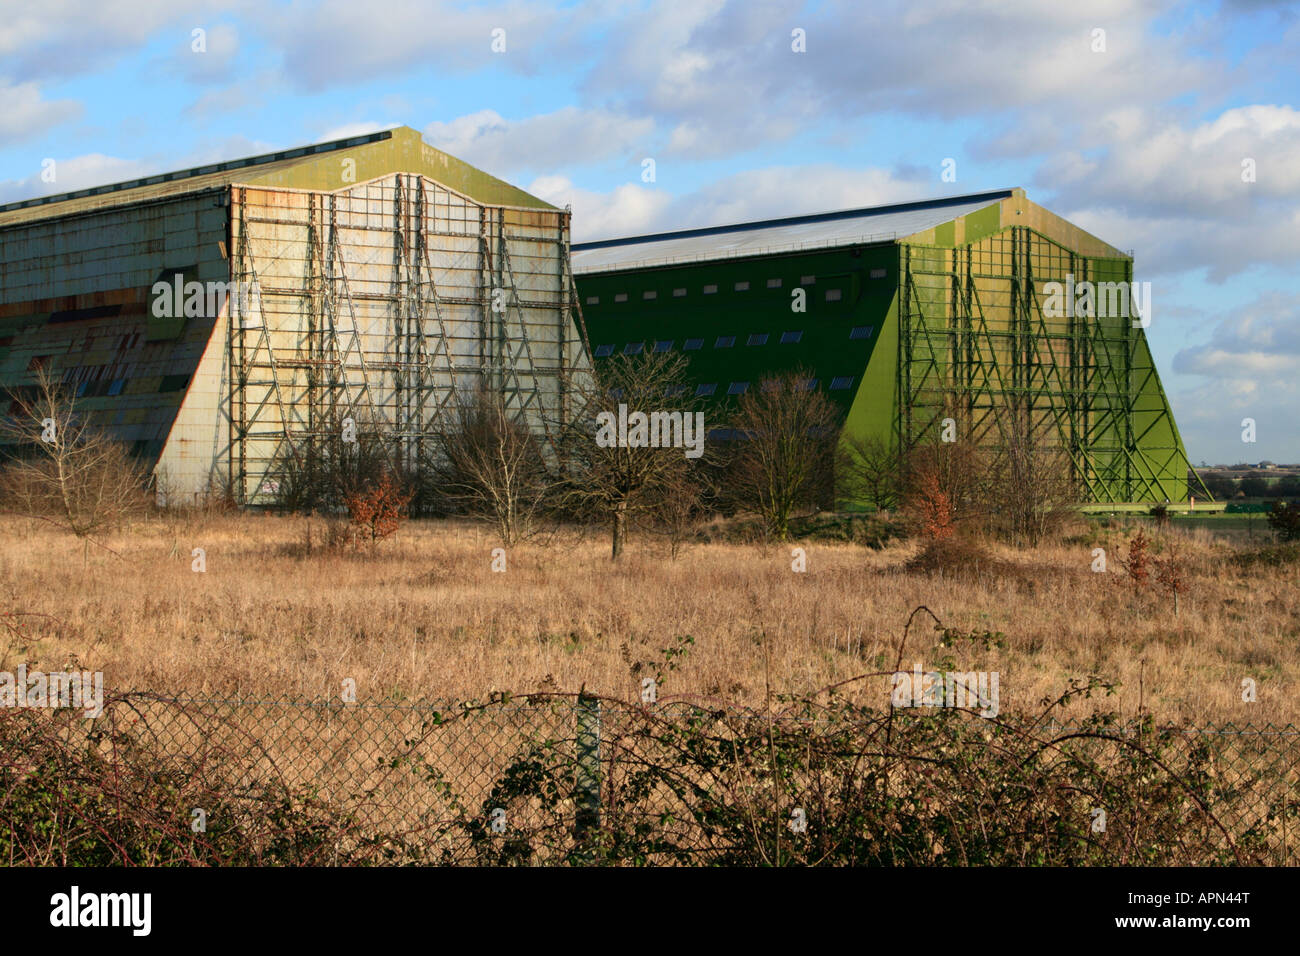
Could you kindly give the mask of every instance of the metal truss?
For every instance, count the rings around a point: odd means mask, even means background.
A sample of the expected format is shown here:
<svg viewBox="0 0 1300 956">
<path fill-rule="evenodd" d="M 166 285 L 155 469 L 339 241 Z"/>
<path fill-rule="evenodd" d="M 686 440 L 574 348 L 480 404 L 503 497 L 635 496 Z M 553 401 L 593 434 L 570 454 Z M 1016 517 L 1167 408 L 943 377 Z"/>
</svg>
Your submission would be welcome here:
<svg viewBox="0 0 1300 956">
<path fill-rule="evenodd" d="M 1101 317 L 1044 314 L 1045 282 L 1132 282 L 1132 260 L 1084 257 L 1029 227 L 1014 227 L 956 248 L 901 244 L 896 442 L 901 451 L 938 438 L 943 418 L 953 417 L 960 437 L 982 447 L 1005 448 L 1020 434 L 1059 448 L 1067 455 L 1089 502 L 1184 500 L 1189 465 L 1141 328 L 1130 315 Z"/>
<path fill-rule="evenodd" d="M 419 175 L 399 174 L 333 194 L 235 187 L 232 203 L 232 278 L 260 290 L 251 302 L 231 305 L 228 324 L 229 469 L 235 494 L 242 502 L 270 501 L 274 496 L 278 472 L 292 456 L 311 455 L 337 438 L 343 417 L 381 433 L 392 467 L 413 472 L 426 463 L 430 437 L 459 399 L 485 388 L 501 395 L 506 407 L 549 445 L 567 423 L 572 373 L 586 353 L 571 328 L 576 293 L 568 266 L 568 212 L 484 206 Z"/>
</svg>

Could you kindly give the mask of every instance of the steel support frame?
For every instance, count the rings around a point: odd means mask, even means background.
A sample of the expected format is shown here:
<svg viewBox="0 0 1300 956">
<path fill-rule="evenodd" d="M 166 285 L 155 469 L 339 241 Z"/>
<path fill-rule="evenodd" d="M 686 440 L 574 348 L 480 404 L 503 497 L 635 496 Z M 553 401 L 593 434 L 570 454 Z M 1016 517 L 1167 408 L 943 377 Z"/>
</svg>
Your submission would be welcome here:
<svg viewBox="0 0 1300 956">
<path fill-rule="evenodd" d="M 1044 316 L 1040 290 L 1044 282 L 1096 281 L 1098 264 L 1028 227 L 1013 227 L 956 248 L 909 243 L 900 244 L 899 334 L 894 435 L 900 454 L 920 443 L 937 440 L 942 418 L 955 418 L 960 435 L 978 446 L 1004 448 L 1012 434 L 1039 434 L 1065 451 L 1088 501 L 1109 502 L 1163 499 L 1162 485 L 1172 467 L 1184 474 L 1190 469 L 1154 367 L 1136 363 L 1142 332 L 1131 320 L 1104 322 L 1085 316 Z M 1164 408 L 1139 434 L 1135 427 L 1135 407 L 1142 394 L 1159 396 Z M 1167 423 L 1175 441 L 1157 445 L 1146 439 L 1157 426 Z M 1123 282 L 1132 281 L 1132 260 L 1124 260 Z"/>
<path fill-rule="evenodd" d="M 274 271 L 281 276 L 274 288 L 262 290 L 259 309 L 246 311 L 233 297 L 227 324 L 229 440 L 227 460 L 232 490 L 241 504 L 272 501 L 277 475 L 291 457 L 312 454 L 339 429 L 341 416 L 355 412 L 382 428 L 394 467 L 417 470 L 426 460 L 429 437 L 461 393 L 484 385 L 501 395 L 508 409 L 549 444 L 567 426 L 572 369 L 568 328 L 578 298 L 568 263 L 568 212 L 542 218 L 543 225 L 510 225 L 510 207 L 483 206 L 456 194 L 458 211 L 471 210 L 473 231 L 455 228 L 461 221 L 440 226 L 429 194 L 446 188 L 416 174 L 395 174 L 381 180 L 385 198 L 382 225 L 348 225 L 350 233 L 387 233 L 391 244 L 391 282 L 384 293 L 352 291 L 363 267 L 353 260 L 359 253 L 340 240 L 340 204 L 348 201 L 348 191 L 309 194 L 305 218 L 269 216 L 267 209 L 249 210 L 248 188 L 231 187 L 232 280 L 260 286 L 259 271 Z M 463 242 L 476 234 L 477 261 L 455 266 L 474 276 L 472 292 L 445 294 L 438 289 L 432 257 L 444 236 Z M 379 355 L 369 330 L 363 343 L 361 305 L 371 320 L 381 311 L 389 324 Z M 455 355 L 452 344 L 457 320 L 463 338 L 467 321 L 476 325 L 477 355 Z M 542 267 L 554 290 L 541 281 L 543 272 L 517 271 L 511 247 L 529 250 L 530 261 L 560 260 Z M 286 227 L 302 227 L 304 242 L 287 241 L 268 251 L 266 236 Z M 530 333 L 549 324 L 554 331 L 539 352 Z M 301 267 L 285 268 L 285 260 L 301 257 Z M 561 391 L 548 405 L 549 392 Z"/>
</svg>

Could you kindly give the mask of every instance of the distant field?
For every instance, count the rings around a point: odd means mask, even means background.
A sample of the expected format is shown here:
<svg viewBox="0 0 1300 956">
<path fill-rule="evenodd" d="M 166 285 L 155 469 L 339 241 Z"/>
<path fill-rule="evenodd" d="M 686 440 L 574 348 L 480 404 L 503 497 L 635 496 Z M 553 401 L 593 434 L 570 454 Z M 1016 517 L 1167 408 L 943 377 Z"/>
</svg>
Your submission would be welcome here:
<svg viewBox="0 0 1300 956">
<path fill-rule="evenodd" d="M 604 535 L 571 532 L 510 552 L 505 574 L 489 569 L 495 541 L 478 525 L 413 521 L 371 555 L 322 550 L 320 521 L 313 522 L 310 552 L 305 519 L 246 515 L 180 522 L 152 519 L 106 540 L 84 563 L 80 543 L 47 525 L 20 519 L 0 519 L 0 606 L 11 615 L 0 667 L 103 669 L 109 687 L 249 696 L 333 697 L 346 677 L 368 698 L 481 697 L 492 691 L 588 690 L 633 699 L 641 682 L 687 634 L 695 643 L 665 672 L 664 693 L 760 704 L 770 692 L 807 694 L 867 672 L 893 670 L 904 622 L 922 604 L 953 629 L 1003 634 L 1001 648 L 967 641 L 941 648 L 930 624 L 919 618 L 903 654 L 903 664 L 1001 672 L 1002 708 L 1030 709 L 1090 673 L 1123 684 L 1114 697 L 1082 704 L 1135 714 L 1141 704 L 1167 720 L 1300 722 L 1300 592 L 1295 565 L 1240 567 L 1234 558 L 1247 545 L 1226 518 L 1176 519 L 1168 529 L 1149 529 L 1161 554 L 1178 548 L 1187 575 L 1177 617 L 1168 595 L 1129 588 L 1121 564 L 1133 528 L 1080 525 L 1074 538 L 1030 551 L 994 546 L 986 559 L 962 560 L 933 574 L 907 569 L 918 544 L 897 541 L 878 551 L 847 543 L 798 542 L 807 552 L 807 573 L 792 572 L 790 545 L 691 544 L 675 562 L 660 540 L 635 538 L 623 563 L 611 566 Z M 888 680 L 882 677 L 853 683 L 844 692 L 872 704 L 887 705 Z M 1258 682 L 1259 703 L 1243 704 L 1240 683 L 1248 676 Z M 1106 550 L 1107 573 L 1093 573 L 1094 548 Z M 195 547 L 206 551 L 206 572 L 191 571 Z"/>
</svg>

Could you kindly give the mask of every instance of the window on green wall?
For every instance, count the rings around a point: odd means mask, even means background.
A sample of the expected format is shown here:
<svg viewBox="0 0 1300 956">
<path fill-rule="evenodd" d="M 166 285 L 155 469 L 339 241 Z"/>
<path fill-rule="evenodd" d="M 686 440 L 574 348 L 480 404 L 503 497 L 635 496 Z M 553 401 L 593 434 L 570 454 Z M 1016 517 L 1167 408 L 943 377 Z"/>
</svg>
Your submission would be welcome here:
<svg viewBox="0 0 1300 956">
<path fill-rule="evenodd" d="M 634 343 L 628 343 L 623 350 L 623 354 L 628 355 L 638 355 L 644 350 L 644 342 L 636 342 Z"/>
<path fill-rule="evenodd" d="M 684 288 L 673 288 L 673 297 L 685 297 L 688 291 Z"/>
<path fill-rule="evenodd" d="M 703 287 L 703 294 L 715 294 L 718 288 L 716 284 L 708 284 Z"/>
<path fill-rule="evenodd" d="M 859 326 L 852 329 L 849 336 L 851 340 L 867 339 L 871 337 L 873 330 L 873 326 Z"/>
<path fill-rule="evenodd" d="M 716 383 L 707 383 L 705 384 L 700 384 L 696 390 L 695 395 L 699 397 L 712 396 L 715 392 L 717 387 Z"/>
<path fill-rule="evenodd" d="M 808 378 L 799 383 L 798 389 L 808 391 L 814 390 L 817 388 L 819 379 L 815 378 Z"/>
<path fill-rule="evenodd" d="M 617 303 L 626 302 L 628 299 L 628 293 L 617 293 L 614 300 Z"/>
<path fill-rule="evenodd" d="M 673 344 L 673 340 L 659 340 L 654 343 L 654 351 L 658 353 L 671 351 Z"/>
<path fill-rule="evenodd" d="M 745 381 L 739 382 L 732 382 L 728 389 L 728 395 L 736 395 L 743 394 L 748 390 L 749 382 Z"/>
<path fill-rule="evenodd" d="M 833 378 L 829 388 L 832 390 L 841 390 L 848 389 L 851 385 L 853 381 L 853 376 L 842 376 Z"/>
<path fill-rule="evenodd" d="M 792 344 L 797 343 L 801 340 L 802 334 L 802 330 L 796 331 L 787 331 L 782 333 L 780 340 L 780 344 Z"/>
<path fill-rule="evenodd" d="M 842 300 L 842 291 L 839 289 L 828 289 L 825 294 L 825 300 L 829 302 L 838 301 Z"/>
<path fill-rule="evenodd" d="M 816 275 L 806 275 L 801 277 L 800 281 L 800 285 L 811 285 L 816 283 Z"/>
<path fill-rule="evenodd" d="M 748 291 L 750 287 L 749 281 L 737 281 L 734 286 L 735 291 Z"/>
<path fill-rule="evenodd" d="M 608 357 L 613 353 L 615 346 L 612 344 L 603 344 L 597 346 L 595 350 L 595 357 Z"/>
<path fill-rule="evenodd" d="M 698 350 L 702 348 L 704 340 L 699 338 L 687 338 L 684 343 L 684 351 Z"/>
<path fill-rule="evenodd" d="M 765 345 L 767 342 L 769 337 L 767 333 L 756 333 L 750 335 L 747 340 L 747 346 L 758 346 Z"/>
<path fill-rule="evenodd" d="M 782 287 L 782 278 L 769 278 L 766 282 L 766 287 L 770 289 Z"/>
<path fill-rule="evenodd" d="M 643 292 L 643 300 L 653 300 L 657 298 L 657 291 L 653 290 L 647 290 Z"/>
<path fill-rule="evenodd" d="M 599 296 L 590 296 L 586 298 L 586 304 L 591 305 L 598 305 L 600 301 Z"/>
<path fill-rule="evenodd" d="M 876 268 L 869 271 L 869 278 L 876 279 L 885 278 L 887 274 L 887 270 L 884 268 Z"/>
<path fill-rule="evenodd" d="M 736 340 L 736 336 L 719 336 L 715 342 L 715 348 L 730 348 L 734 346 Z"/>
</svg>

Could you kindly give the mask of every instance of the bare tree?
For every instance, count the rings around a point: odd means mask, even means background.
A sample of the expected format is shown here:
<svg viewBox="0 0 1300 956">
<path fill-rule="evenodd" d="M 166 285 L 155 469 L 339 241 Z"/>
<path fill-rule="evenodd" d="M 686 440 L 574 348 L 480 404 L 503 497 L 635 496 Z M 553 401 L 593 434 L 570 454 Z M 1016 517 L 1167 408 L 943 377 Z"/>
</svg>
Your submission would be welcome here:
<svg viewBox="0 0 1300 956">
<path fill-rule="evenodd" d="M 76 405 L 74 394 L 59 383 L 50 369 L 42 367 L 37 371 L 34 393 L 11 393 L 10 413 L 0 427 L 8 441 L 16 445 L 17 456 L 5 468 L 4 493 L 12 508 L 22 514 L 54 521 L 88 544 L 92 538 L 147 510 L 146 473 L 121 444 L 92 424 Z"/>
<path fill-rule="evenodd" d="M 1035 421 L 1027 408 L 1009 412 L 1003 428 L 1001 446 L 994 451 L 984 490 L 984 499 L 991 529 L 1007 539 L 1034 547 L 1061 525 L 1072 512 L 1081 492 L 1073 464 L 1065 449 L 1052 441 L 1056 431 L 1054 423 L 1044 416 Z"/>
<path fill-rule="evenodd" d="M 433 452 L 436 457 L 427 470 L 432 477 L 434 493 L 447 508 L 491 519 L 504 546 L 509 547 L 535 534 L 554 495 L 556 481 L 549 472 L 539 443 L 525 422 L 509 412 L 502 394 L 482 387 L 469 399 L 462 397 L 438 432 Z"/>
<path fill-rule="evenodd" d="M 683 546 L 700 525 L 710 511 L 707 503 L 713 492 L 707 471 L 702 467 L 696 466 L 671 476 L 656 504 L 651 507 L 647 516 L 647 529 L 667 538 L 670 548 L 670 557 L 674 560 L 678 557 Z"/>
<path fill-rule="evenodd" d="M 899 501 L 901 468 L 899 455 L 893 446 L 875 436 L 843 436 L 836 452 L 836 475 L 845 494 L 857 500 L 867 502 L 879 510 L 893 508 Z"/>
<path fill-rule="evenodd" d="M 341 511 L 347 499 L 373 486 L 393 470 L 390 441 L 382 425 L 363 409 L 352 409 L 332 404 L 321 417 L 331 425 L 323 431 L 284 444 L 269 477 L 277 482 L 276 499 L 279 506 L 289 511 L 308 513 L 319 511 L 325 513 Z"/>
<path fill-rule="evenodd" d="M 636 356 L 619 356 L 603 364 L 579 396 L 580 411 L 575 417 L 576 426 L 565 444 L 564 458 L 570 470 L 566 496 L 580 512 L 595 513 L 610 525 L 612 559 L 619 560 L 624 550 L 629 524 L 652 514 L 667 497 L 693 495 L 688 477 L 706 456 L 703 414 L 696 411 L 696 400 L 690 395 L 685 382 L 686 359 L 670 353 L 647 353 Z"/>
<path fill-rule="evenodd" d="M 828 504 L 833 491 L 833 462 L 840 419 L 839 409 L 813 385 L 815 380 L 804 369 L 768 378 L 742 396 L 731 420 L 738 433 L 729 475 L 729 488 L 739 507 L 760 515 L 769 534 L 781 541 L 789 537 L 789 522 L 801 510 L 813 510 Z"/>
</svg>

